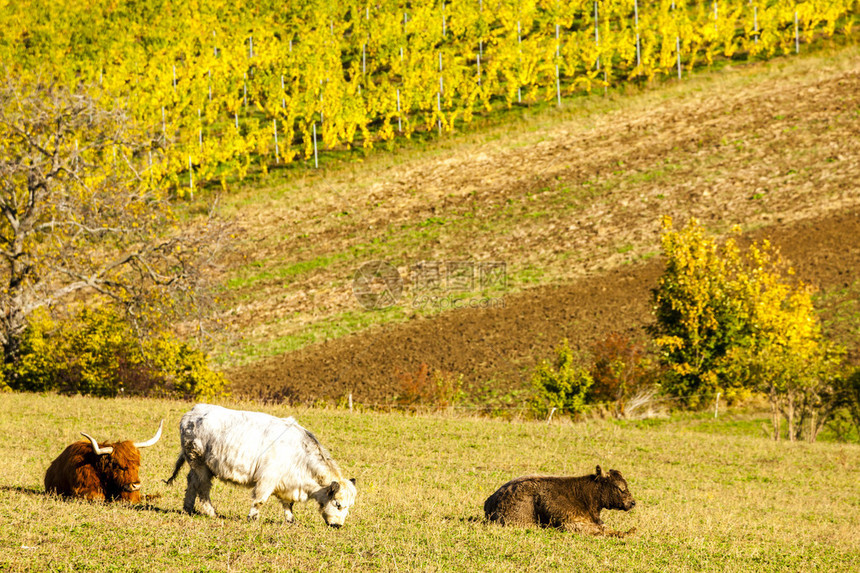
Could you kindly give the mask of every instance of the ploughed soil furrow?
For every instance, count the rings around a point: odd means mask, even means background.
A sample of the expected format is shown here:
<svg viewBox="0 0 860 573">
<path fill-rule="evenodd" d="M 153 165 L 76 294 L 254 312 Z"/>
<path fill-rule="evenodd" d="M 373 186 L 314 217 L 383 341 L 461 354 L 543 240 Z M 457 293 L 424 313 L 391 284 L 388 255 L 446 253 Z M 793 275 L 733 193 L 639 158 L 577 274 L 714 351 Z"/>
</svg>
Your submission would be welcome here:
<svg viewBox="0 0 860 573">
<path fill-rule="evenodd" d="M 405 323 L 377 328 L 282 355 L 230 372 L 235 392 L 252 397 L 304 401 L 318 399 L 339 400 L 351 392 L 355 401 L 367 404 L 385 404 L 402 391 L 397 373 L 417 371 L 422 362 L 435 369 L 462 375 L 472 388 L 490 382 L 499 391 L 522 387 L 527 382 L 529 369 L 565 336 L 574 347 L 586 348 L 615 330 L 637 338 L 651 319 L 650 292 L 662 271 L 662 262 L 656 257 L 644 263 L 625 265 L 563 285 L 539 287 L 505 297 L 505 305 L 489 309 L 458 309 L 430 318 L 417 318 Z M 860 208 L 851 208 L 762 228 L 748 236 L 753 239 L 769 238 L 794 267 L 800 279 L 818 289 L 825 290 L 853 285 L 860 270 Z"/>
</svg>

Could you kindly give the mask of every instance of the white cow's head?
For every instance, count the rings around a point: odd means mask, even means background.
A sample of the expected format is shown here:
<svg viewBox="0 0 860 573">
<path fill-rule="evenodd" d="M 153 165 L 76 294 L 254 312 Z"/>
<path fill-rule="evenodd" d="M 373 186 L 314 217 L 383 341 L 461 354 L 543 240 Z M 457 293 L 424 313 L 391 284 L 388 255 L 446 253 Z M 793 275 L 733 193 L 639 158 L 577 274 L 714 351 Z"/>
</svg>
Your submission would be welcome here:
<svg viewBox="0 0 860 573">
<path fill-rule="evenodd" d="M 315 497 L 319 504 L 320 512 L 327 525 L 338 528 L 342 526 L 349 512 L 350 507 L 354 504 L 357 492 L 355 485 L 355 479 L 341 480 L 332 481 L 329 486 L 322 488 Z"/>
</svg>

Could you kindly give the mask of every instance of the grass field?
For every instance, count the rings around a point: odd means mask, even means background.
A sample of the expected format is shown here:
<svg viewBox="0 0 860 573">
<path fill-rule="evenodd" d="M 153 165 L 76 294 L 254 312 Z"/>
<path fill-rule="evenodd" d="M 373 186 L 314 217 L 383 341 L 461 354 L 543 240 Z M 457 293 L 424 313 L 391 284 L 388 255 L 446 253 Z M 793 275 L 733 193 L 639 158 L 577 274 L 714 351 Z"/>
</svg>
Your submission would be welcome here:
<svg viewBox="0 0 860 573">
<path fill-rule="evenodd" d="M 181 513 L 184 480 L 169 488 L 160 481 L 170 474 L 178 449 L 177 421 L 192 404 L 176 401 L 132 399 L 109 400 L 49 395 L 2 394 L 0 404 L 0 569 L 44 571 L 77 570 L 215 571 L 244 570 L 397 570 L 406 571 L 617 570 L 718 571 L 857 570 L 860 560 L 860 446 L 828 443 L 800 444 L 774 443 L 749 431 L 738 432 L 731 413 L 705 425 L 692 419 L 653 426 L 599 421 L 546 423 L 296 408 L 249 403 L 231 404 L 283 416 L 294 415 L 320 438 L 348 476 L 358 478 L 359 496 L 343 530 L 328 529 L 311 504 L 297 505 L 297 524 L 283 524 L 280 503 L 269 501 L 259 522 L 248 522 L 249 492 L 226 484 L 216 484 L 212 495 L 220 518 L 192 517 Z M 631 513 L 604 512 L 603 518 L 612 529 L 638 528 L 636 536 L 622 540 L 585 537 L 549 530 L 502 528 L 483 523 L 482 502 L 494 489 L 514 476 L 531 473 L 584 475 L 597 465 L 622 471 L 638 504 Z M 144 507 L 65 501 L 43 494 L 42 479 L 49 462 L 85 430 L 99 439 L 147 439 L 163 417 L 167 428 L 161 442 L 143 452 L 143 491 L 157 497 Z"/>
</svg>

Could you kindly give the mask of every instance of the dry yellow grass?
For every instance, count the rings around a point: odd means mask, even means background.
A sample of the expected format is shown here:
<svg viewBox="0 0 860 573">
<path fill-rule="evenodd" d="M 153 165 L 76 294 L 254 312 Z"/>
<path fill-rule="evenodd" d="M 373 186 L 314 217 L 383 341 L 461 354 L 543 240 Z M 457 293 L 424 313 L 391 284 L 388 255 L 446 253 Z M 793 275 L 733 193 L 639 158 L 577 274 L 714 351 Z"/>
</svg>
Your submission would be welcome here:
<svg viewBox="0 0 860 573">
<path fill-rule="evenodd" d="M 165 486 L 160 480 L 169 475 L 178 450 L 178 419 L 192 404 L 173 401 L 129 399 L 109 400 L 49 395 L 3 394 L 0 403 L 0 569 L 19 571 L 73 570 L 126 571 L 364 570 L 527 571 L 606 569 L 624 571 L 717 571 L 852 570 L 860 566 L 860 449 L 857 445 L 776 443 L 737 431 L 737 418 L 622 425 L 602 421 L 545 423 L 291 408 L 245 403 L 233 405 L 296 418 L 320 437 L 347 474 L 358 478 L 359 497 L 343 530 L 327 529 L 312 505 L 297 506 L 297 525 L 284 525 L 278 503 L 264 505 L 260 522 L 247 523 L 248 491 L 219 483 L 212 494 L 220 518 L 191 517 L 181 513 L 183 485 Z M 616 529 L 638 528 L 637 536 L 624 540 L 590 538 L 547 530 L 495 527 L 482 522 L 482 501 L 508 478 L 528 473 L 586 475 L 598 464 L 623 471 L 638 505 L 632 513 L 605 512 L 605 522 Z M 101 438 L 147 435 L 162 417 L 167 419 L 163 441 L 144 452 L 141 475 L 146 493 L 158 496 L 149 506 L 138 508 L 59 500 L 42 494 L 41 480 L 48 463 L 82 430 Z"/>
</svg>

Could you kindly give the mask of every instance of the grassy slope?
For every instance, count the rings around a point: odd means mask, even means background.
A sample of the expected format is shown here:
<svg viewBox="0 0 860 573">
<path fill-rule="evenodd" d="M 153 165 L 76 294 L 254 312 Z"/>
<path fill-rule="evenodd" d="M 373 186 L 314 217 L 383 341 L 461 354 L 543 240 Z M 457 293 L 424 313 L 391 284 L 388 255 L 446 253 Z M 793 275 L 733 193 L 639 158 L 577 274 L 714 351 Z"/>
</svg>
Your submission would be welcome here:
<svg viewBox="0 0 860 573">
<path fill-rule="evenodd" d="M 159 481 L 170 473 L 178 448 L 177 423 L 189 403 L 153 400 L 102 400 L 76 397 L 0 394 L 0 551 L 0 569 L 44 571 L 66 569 L 121 570 L 421 570 L 488 571 L 577 569 L 648 570 L 848 570 L 860 567 L 860 447 L 854 445 L 773 443 L 760 437 L 696 431 L 696 423 L 675 423 L 651 428 L 597 421 L 553 424 L 322 410 L 298 410 L 247 403 L 242 406 L 282 415 L 294 414 L 325 443 L 347 474 L 358 478 L 359 499 L 343 530 L 328 530 L 311 505 L 298 506 L 298 525 L 283 525 L 279 503 L 269 501 L 259 522 L 247 523 L 248 491 L 219 483 L 212 497 L 223 518 L 188 517 L 180 512 L 184 486 L 167 487 Z M 517 475 L 534 472 L 584 475 L 597 464 L 623 471 L 639 504 L 632 513 L 607 512 L 603 519 L 613 528 L 638 528 L 638 535 L 626 540 L 594 539 L 550 531 L 498 528 L 480 522 L 483 500 L 500 484 Z M 147 438 L 163 416 L 168 428 L 161 442 L 143 453 L 144 491 L 161 496 L 149 507 L 138 509 L 57 500 L 41 494 L 43 472 L 52 459 L 83 430 L 100 438 Z"/>
<path fill-rule="evenodd" d="M 243 364 L 380 324 L 435 312 L 402 304 L 383 313 L 362 312 L 353 299 L 350 279 L 361 263 L 378 258 L 393 262 L 406 275 L 411 264 L 421 260 L 499 260 L 507 262 L 509 293 L 537 284 L 570 282 L 586 274 L 651 257 L 658 251 L 659 215 L 672 212 L 679 220 L 694 214 L 719 233 L 739 222 L 750 228 L 811 216 L 857 203 L 856 190 L 850 183 L 857 171 L 852 138 L 859 117 L 852 103 L 845 111 L 823 110 L 834 98 L 812 101 L 821 90 L 833 89 L 834 78 L 856 69 L 860 53 L 855 45 L 765 63 L 735 66 L 647 89 L 570 99 L 562 110 L 509 112 L 503 124 L 477 125 L 472 131 L 424 144 L 409 144 L 393 154 L 376 153 L 318 172 L 300 167 L 223 198 L 223 210 L 237 222 L 232 258 L 222 277 L 228 310 L 221 316 L 229 335 L 219 354 L 223 365 Z"/>
</svg>

